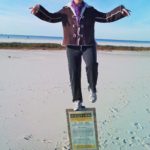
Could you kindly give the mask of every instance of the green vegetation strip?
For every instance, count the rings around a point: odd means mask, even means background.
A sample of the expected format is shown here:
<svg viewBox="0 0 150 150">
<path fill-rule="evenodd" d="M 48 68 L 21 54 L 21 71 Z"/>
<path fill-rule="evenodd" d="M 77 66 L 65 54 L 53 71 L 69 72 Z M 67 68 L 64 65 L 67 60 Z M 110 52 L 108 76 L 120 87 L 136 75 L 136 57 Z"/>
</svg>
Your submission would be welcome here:
<svg viewBox="0 0 150 150">
<path fill-rule="evenodd" d="M 42 50 L 47 49 L 64 49 L 60 44 L 52 43 L 17 43 L 13 42 L 15 43 L 0 43 L 0 49 L 44 49 Z"/>
<path fill-rule="evenodd" d="M 0 49 L 20 49 L 35 50 L 33 49 L 38 50 L 38 49 L 41 50 L 62 50 L 66 48 L 61 45 L 56 43 L 0 43 Z M 150 47 L 142 47 L 126 46 L 120 46 L 104 45 L 98 45 L 97 48 L 99 50 L 106 50 L 110 51 L 115 50 L 132 51 L 149 51 L 150 49 Z"/>
</svg>

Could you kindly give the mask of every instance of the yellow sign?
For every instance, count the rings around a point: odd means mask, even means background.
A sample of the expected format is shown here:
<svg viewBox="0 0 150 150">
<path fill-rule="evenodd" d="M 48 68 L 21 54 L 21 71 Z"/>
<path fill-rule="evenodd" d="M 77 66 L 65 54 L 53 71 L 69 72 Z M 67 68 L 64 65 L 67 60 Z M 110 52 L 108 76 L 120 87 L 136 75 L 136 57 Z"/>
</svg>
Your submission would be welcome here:
<svg viewBox="0 0 150 150">
<path fill-rule="evenodd" d="M 95 108 L 88 108 L 83 111 L 74 111 L 70 109 L 68 109 L 66 110 L 67 116 L 68 125 L 69 137 L 71 146 L 71 150 L 99 150 L 98 145 L 98 136 L 97 132 L 96 117 L 96 113 Z"/>
<path fill-rule="evenodd" d="M 88 149 L 86 148 L 91 149 L 95 149 L 97 147 L 94 145 L 90 145 L 86 144 L 88 145 L 74 145 L 74 149 Z"/>
</svg>

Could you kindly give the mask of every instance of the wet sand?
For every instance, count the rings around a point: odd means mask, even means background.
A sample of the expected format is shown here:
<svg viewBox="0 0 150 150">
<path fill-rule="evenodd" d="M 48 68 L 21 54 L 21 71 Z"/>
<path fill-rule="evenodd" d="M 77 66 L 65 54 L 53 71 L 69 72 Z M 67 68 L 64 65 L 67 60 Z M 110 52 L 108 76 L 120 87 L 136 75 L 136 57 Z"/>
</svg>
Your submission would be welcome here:
<svg viewBox="0 0 150 150">
<path fill-rule="evenodd" d="M 59 147 L 67 146 L 68 142 L 67 137 L 67 124 L 65 110 L 67 108 L 72 108 L 71 95 L 67 62 L 65 50 L 57 51 L 27 50 L 0 50 L 0 122 L 0 149 L 7 150 L 53 150 Z M 114 150 L 150 150 L 150 91 L 150 52 L 125 52 L 121 51 L 105 52 L 98 51 L 99 72 L 99 76 L 97 88 L 98 92 L 98 100 L 94 105 L 87 101 L 89 94 L 87 88 L 88 84 L 85 72 L 85 66 L 84 61 L 82 67 L 82 87 L 84 102 L 87 107 L 96 107 L 99 136 L 99 142 L 101 150 Z"/>
</svg>

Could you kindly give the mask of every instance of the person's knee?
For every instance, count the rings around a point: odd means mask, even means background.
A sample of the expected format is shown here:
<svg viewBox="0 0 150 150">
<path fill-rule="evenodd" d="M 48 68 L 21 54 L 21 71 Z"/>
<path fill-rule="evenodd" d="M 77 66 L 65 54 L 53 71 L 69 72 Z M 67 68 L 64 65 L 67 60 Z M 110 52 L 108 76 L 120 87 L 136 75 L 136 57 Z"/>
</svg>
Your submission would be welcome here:
<svg viewBox="0 0 150 150">
<path fill-rule="evenodd" d="M 87 65 L 86 64 L 86 69 L 89 70 L 89 69 L 92 70 L 90 69 L 98 70 L 98 63 L 96 61 L 95 63 L 91 63 Z"/>
</svg>

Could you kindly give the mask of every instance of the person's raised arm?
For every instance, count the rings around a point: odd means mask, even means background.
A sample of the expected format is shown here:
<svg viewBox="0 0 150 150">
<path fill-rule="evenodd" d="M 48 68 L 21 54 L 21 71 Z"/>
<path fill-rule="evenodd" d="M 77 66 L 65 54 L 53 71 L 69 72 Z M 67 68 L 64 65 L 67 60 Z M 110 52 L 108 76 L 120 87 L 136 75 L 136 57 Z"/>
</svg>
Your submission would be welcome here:
<svg viewBox="0 0 150 150">
<path fill-rule="evenodd" d="M 45 21 L 53 23 L 61 22 L 62 20 L 62 15 L 61 11 L 63 10 L 57 11 L 59 12 L 52 13 L 48 12 L 44 7 L 38 4 L 33 7 L 29 8 L 30 10 L 31 8 L 31 13 L 38 17 L 39 18 Z"/>
<path fill-rule="evenodd" d="M 99 22 L 103 22 L 104 23 L 116 21 L 122 18 L 130 15 L 130 10 L 127 9 L 122 5 L 117 7 L 111 11 L 107 13 L 103 13 L 98 11 L 99 10 L 94 9 L 93 14 L 94 12 L 95 20 L 95 21 Z"/>
</svg>

